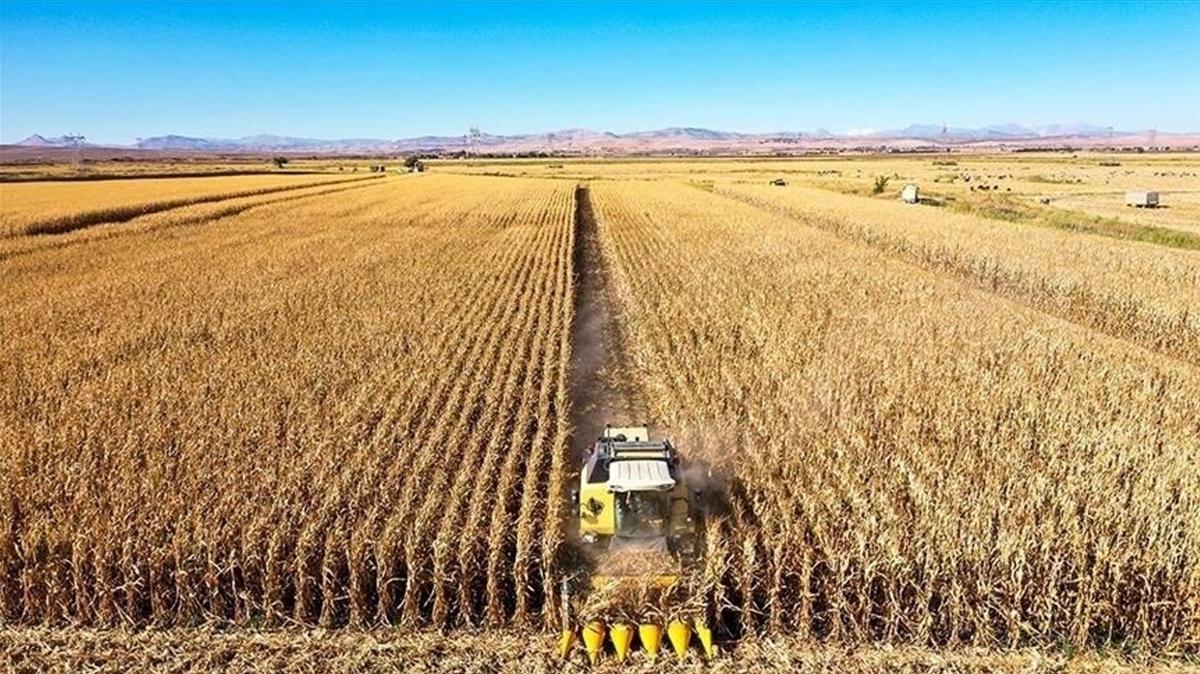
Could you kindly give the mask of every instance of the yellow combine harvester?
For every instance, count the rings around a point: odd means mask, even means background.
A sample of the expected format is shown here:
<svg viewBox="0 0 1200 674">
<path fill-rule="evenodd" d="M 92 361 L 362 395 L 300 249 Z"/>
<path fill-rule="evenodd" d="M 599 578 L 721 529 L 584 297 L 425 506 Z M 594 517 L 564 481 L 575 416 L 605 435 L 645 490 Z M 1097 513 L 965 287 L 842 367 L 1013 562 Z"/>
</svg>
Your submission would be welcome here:
<svg viewBox="0 0 1200 674">
<path fill-rule="evenodd" d="M 627 586 L 648 585 L 669 588 L 679 582 L 681 573 L 691 568 L 700 557 L 704 515 L 703 491 L 698 484 L 689 484 L 674 446 L 667 440 L 650 440 L 647 427 L 606 427 L 592 448 L 584 453 L 578 486 L 570 494 L 578 515 L 576 542 L 594 567 L 586 577 L 589 592 L 611 593 Z M 582 640 L 590 660 L 595 663 L 603 652 L 606 635 L 618 661 L 624 660 L 636 634 L 633 625 L 619 623 L 608 627 L 602 621 L 589 619 L 582 627 Z M 681 659 L 685 654 L 694 632 L 707 656 L 715 655 L 711 631 L 702 616 L 689 622 L 673 621 L 665 627 L 668 639 Z M 563 582 L 563 629 L 559 651 L 565 657 L 577 641 L 569 616 L 570 579 Z M 662 644 L 663 625 L 641 623 L 635 630 L 644 649 L 654 657 Z"/>
</svg>

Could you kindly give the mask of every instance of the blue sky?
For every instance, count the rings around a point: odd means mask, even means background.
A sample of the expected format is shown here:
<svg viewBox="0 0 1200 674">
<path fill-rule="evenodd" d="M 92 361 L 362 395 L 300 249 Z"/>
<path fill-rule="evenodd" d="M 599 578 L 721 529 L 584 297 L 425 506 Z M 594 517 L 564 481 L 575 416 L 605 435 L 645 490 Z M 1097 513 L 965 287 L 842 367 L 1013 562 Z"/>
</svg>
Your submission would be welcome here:
<svg viewBox="0 0 1200 674">
<path fill-rule="evenodd" d="M 164 133 L 227 137 L 264 133 L 329 138 L 462 134 L 472 123 L 491 133 L 537 132 L 576 126 L 620 132 L 675 126 L 696 126 L 739 131 L 886 129 L 919 122 L 969 126 L 1011 122 L 1031 124 L 1079 121 L 1122 129 L 1200 131 L 1200 3 L 916 3 L 763 5 L 669 4 L 406 5 L 378 3 L 291 4 L 279 3 L 33 3 L 5 0 L 0 3 L 0 140 L 13 142 L 35 132 L 48 135 L 77 130 L 97 142 L 121 142 Z"/>
</svg>

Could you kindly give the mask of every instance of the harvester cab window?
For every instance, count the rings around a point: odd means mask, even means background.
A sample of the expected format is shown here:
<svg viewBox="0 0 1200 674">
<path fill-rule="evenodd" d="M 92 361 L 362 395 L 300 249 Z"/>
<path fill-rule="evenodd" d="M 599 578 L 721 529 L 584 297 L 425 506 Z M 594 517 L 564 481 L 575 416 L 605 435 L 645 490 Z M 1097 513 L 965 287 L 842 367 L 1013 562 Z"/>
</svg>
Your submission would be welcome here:
<svg viewBox="0 0 1200 674">
<path fill-rule="evenodd" d="M 616 493 L 615 498 L 616 536 L 638 538 L 659 537 L 665 535 L 670 496 L 664 492 L 634 492 Z"/>
</svg>

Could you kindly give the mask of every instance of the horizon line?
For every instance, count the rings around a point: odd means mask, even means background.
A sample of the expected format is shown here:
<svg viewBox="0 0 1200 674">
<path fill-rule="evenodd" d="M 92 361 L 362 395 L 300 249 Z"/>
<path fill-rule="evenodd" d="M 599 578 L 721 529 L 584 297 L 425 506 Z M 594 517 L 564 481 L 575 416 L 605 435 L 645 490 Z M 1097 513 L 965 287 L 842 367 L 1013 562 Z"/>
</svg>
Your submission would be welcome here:
<svg viewBox="0 0 1200 674">
<path fill-rule="evenodd" d="M 1082 131 L 1030 136 L 1043 138 L 1078 135 L 1096 136 L 1106 134 L 1125 136 L 1149 133 L 1173 135 L 1198 135 L 1200 130 L 1177 130 L 1157 128 L 1120 128 L 1101 126 L 1084 122 L 1055 122 L 1036 124 L 1007 122 L 971 126 L 927 123 L 912 123 L 900 128 L 855 128 L 838 131 L 821 126 L 809 129 L 781 129 L 766 131 L 750 131 L 694 125 L 671 125 L 622 131 L 616 131 L 585 126 L 568 126 L 537 131 L 492 132 L 479 128 L 480 137 L 507 138 L 548 136 L 557 133 L 586 132 L 624 137 L 632 135 L 678 130 L 686 131 L 690 130 L 747 136 L 795 135 L 808 136 L 826 135 L 839 138 L 912 138 L 933 139 L 929 136 L 897 135 L 913 127 L 943 127 L 949 135 L 958 132 L 1004 131 L 1004 127 L 1019 127 L 1024 131 L 1035 133 L 1045 127 L 1085 127 Z M 394 142 L 424 138 L 466 138 L 470 133 L 470 129 L 463 133 L 422 133 L 384 137 L 351 135 L 341 136 L 320 136 L 262 131 L 254 133 L 213 135 L 170 132 L 137 136 L 128 140 L 88 140 L 85 134 L 75 130 L 58 133 L 34 132 L 20 139 L 0 141 L 4 145 L 18 145 L 31 138 L 56 139 L 72 135 L 84 135 L 84 145 L 117 147 L 130 146 L 148 140 L 171 137 L 210 141 L 240 141 L 261 137 L 327 142 L 350 141 L 375 141 Z"/>
</svg>

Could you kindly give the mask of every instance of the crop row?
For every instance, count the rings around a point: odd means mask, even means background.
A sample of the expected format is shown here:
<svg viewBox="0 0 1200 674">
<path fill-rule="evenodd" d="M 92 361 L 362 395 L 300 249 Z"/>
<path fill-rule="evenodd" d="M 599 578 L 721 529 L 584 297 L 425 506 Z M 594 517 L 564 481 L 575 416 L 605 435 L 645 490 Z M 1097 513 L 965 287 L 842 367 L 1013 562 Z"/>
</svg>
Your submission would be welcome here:
<svg viewBox="0 0 1200 674">
<path fill-rule="evenodd" d="M 310 187 L 363 180 L 371 177 L 329 174 L 325 175 L 254 175 L 223 177 L 115 180 L 88 182 L 41 182 L 0 184 L 0 239 L 25 235 L 60 234 L 100 224 L 125 221 L 140 216 L 186 206 Z"/>
<path fill-rule="evenodd" d="M 203 224 L 234 216 L 254 208 L 311 198 L 325 197 L 355 190 L 377 188 L 386 184 L 380 181 L 362 180 L 321 182 L 315 185 L 271 190 L 246 196 L 234 196 L 158 210 L 124 220 L 100 223 L 51 236 L 41 235 L 30 235 L 0 238 L 0 261 L 41 251 L 49 252 L 39 260 L 57 260 L 55 251 L 65 248 L 116 237 L 151 233 L 176 227 Z M 134 238 L 130 241 L 139 246 L 144 239 Z"/>
<path fill-rule="evenodd" d="M 1103 332 L 1200 365 L 1200 253 L 1179 250 L 948 212 L 942 209 L 837 194 L 824 190 L 792 186 L 784 188 L 733 183 L 717 187 L 718 192 L 793 217 L 803 224 L 821 228 L 858 243 L 865 244 L 931 270 L 950 273 L 979 287 Z"/>
</svg>

